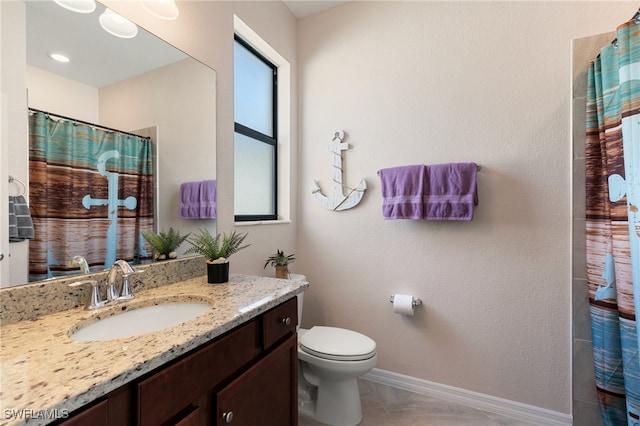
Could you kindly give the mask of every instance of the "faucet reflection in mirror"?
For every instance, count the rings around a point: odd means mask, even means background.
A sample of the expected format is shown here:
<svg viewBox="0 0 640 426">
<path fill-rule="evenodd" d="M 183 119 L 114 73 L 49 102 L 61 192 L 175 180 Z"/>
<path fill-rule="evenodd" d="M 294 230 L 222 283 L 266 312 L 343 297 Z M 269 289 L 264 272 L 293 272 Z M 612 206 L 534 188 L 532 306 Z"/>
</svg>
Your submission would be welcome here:
<svg viewBox="0 0 640 426">
<path fill-rule="evenodd" d="M 68 265 L 70 267 L 79 267 L 82 274 L 86 274 L 90 273 L 90 270 L 88 264 L 86 260 L 83 256 L 74 256 L 71 260 Z"/>
<path fill-rule="evenodd" d="M 123 132 L 108 130 L 84 123 L 62 119 L 55 119 L 45 113 L 32 111 L 29 118 L 29 136 L 30 202 L 36 237 L 29 242 L 29 276 L 31 281 L 65 274 L 72 270 L 68 266 L 70 260 L 81 253 L 91 267 L 100 270 L 111 267 L 117 258 L 133 261 L 149 258 L 151 253 L 146 247 L 141 231 L 154 229 L 154 147 L 149 139 Z"/>
</svg>

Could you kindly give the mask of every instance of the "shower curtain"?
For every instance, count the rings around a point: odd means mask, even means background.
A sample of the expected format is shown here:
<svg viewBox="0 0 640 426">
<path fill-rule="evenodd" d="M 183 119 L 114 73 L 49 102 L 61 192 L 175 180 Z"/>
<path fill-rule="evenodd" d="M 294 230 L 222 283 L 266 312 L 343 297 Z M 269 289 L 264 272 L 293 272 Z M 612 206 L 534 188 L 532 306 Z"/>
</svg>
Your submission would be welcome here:
<svg viewBox="0 0 640 426">
<path fill-rule="evenodd" d="M 29 280 L 41 279 L 77 271 L 77 266 L 69 263 L 74 256 L 83 256 L 94 269 L 108 268 L 118 259 L 133 261 L 148 257 L 140 231 L 153 229 L 154 198 L 153 145 L 149 139 L 102 129 L 61 119 L 54 119 L 41 112 L 31 112 L 29 119 L 29 140 L 30 204 L 36 236 L 29 243 Z"/>
<path fill-rule="evenodd" d="M 603 48 L 591 65 L 588 74 L 586 147 L 586 222 L 587 266 L 596 384 L 602 420 L 605 425 L 638 425 L 640 421 L 640 375 L 638 329 L 635 312 L 640 312 L 640 26 L 633 19 L 618 28 L 615 42 Z"/>
</svg>

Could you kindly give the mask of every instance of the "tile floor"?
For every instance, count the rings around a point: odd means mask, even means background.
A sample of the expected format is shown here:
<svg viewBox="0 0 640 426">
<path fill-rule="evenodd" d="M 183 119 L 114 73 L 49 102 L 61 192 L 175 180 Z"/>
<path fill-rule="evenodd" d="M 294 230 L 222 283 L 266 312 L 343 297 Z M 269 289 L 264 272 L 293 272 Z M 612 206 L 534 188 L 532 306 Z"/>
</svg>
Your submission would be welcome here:
<svg viewBox="0 0 640 426">
<path fill-rule="evenodd" d="M 363 419 L 359 426 L 539 426 L 453 403 L 440 399 L 403 390 L 361 379 L 359 385 L 362 403 Z M 299 426 L 317 426 L 322 424 L 300 415 L 299 420 Z"/>
</svg>

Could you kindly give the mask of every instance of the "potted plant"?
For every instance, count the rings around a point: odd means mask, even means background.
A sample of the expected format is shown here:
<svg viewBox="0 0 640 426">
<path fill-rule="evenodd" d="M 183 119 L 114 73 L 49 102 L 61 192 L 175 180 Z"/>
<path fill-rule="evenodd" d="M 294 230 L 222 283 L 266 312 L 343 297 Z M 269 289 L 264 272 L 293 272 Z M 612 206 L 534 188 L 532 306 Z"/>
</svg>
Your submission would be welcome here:
<svg viewBox="0 0 640 426">
<path fill-rule="evenodd" d="M 187 239 L 190 234 L 183 236 L 180 235 L 179 231 L 176 231 L 171 227 L 168 232 L 161 231 L 158 233 L 148 230 L 141 231 L 141 233 L 144 238 L 151 246 L 154 252 L 154 260 L 160 260 L 173 259 L 177 258 L 177 248 Z"/>
<path fill-rule="evenodd" d="M 288 264 L 295 262 L 295 254 L 285 255 L 283 251 L 278 249 L 276 254 L 269 256 L 266 261 L 264 267 L 265 268 L 269 265 L 275 268 L 276 272 L 275 274 L 276 278 L 282 278 L 287 279 L 289 276 Z"/>
<path fill-rule="evenodd" d="M 215 237 L 205 228 L 201 228 L 198 233 L 186 241 L 193 245 L 184 253 L 194 253 L 202 255 L 206 258 L 209 283 L 222 283 L 228 281 L 229 269 L 229 257 L 249 245 L 241 246 L 248 233 L 241 234 L 234 230 L 230 235 L 224 234 L 222 236 L 218 233 Z"/>
</svg>

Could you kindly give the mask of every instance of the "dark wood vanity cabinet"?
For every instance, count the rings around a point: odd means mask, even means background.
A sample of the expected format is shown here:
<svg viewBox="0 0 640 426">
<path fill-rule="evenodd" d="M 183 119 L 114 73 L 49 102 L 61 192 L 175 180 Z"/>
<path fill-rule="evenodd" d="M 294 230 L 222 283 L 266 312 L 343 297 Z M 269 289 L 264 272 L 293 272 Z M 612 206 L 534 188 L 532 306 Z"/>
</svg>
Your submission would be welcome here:
<svg viewBox="0 0 640 426">
<path fill-rule="evenodd" d="M 85 409 L 79 410 L 61 423 L 65 426 L 88 423 L 76 423 L 84 417 L 94 413 L 99 420 L 91 425 L 144 426 L 177 425 L 184 426 L 200 425 L 277 426 L 297 425 L 297 303 L 295 297 L 289 300 L 174 361 L 109 394 L 99 402 Z"/>
<path fill-rule="evenodd" d="M 297 425 L 297 385 L 292 392 L 288 391 L 291 383 L 296 383 L 297 339 L 295 335 L 289 338 L 239 377 L 219 392 L 216 396 L 217 415 L 215 425 L 222 425 L 230 424 L 240 426 L 277 425 Z"/>
<path fill-rule="evenodd" d="M 262 344 L 268 354 L 216 394 L 216 414 L 215 425 L 255 426 L 276 426 L 297 425 L 297 336 L 295 332 L 297 323 L 297 306 L 296 297 L 262 315 Z"/>
</svg>

